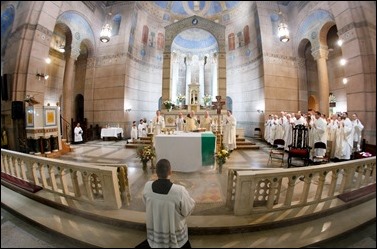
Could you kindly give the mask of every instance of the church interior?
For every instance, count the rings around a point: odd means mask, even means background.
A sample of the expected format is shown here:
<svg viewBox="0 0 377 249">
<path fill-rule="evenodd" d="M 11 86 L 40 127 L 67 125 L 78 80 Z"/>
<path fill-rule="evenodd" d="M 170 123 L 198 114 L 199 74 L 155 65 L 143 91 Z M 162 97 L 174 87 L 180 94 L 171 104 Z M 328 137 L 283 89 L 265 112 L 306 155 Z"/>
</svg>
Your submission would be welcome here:
<svg viewBox="0 0 377 249">
<path fill-rule="evenodd" d="M 1 1 L 1 131 L 2 207 L 42 227 L 89 246 L 106 247 L 135 247 L 145 239 L 145 208 L 140 193 L 146 181 L 156 179 L 153 159 L 141 165 L 138 148 L 143 145 L 159 144 L 152 124 L 158 110 L 165 121 L 164 135 L 174 137 L 177 117 L 194 113 L 201 121 L 208 113 L 212 118 L 210 129 L 214 134 L 217 152 L 222 146 L 223 125 L 229 110 L 236 121 L 237 147 L 220 167 L 217 161 L 207 167 L 200 165 L 199 170 L 173 171 L 172 182 L 185 186 L 196 201 L 195 211 L 188 219 L 190 241 L 193 247 L 309 247 L 351 231 L 355 232 L 366 224 L 375 223 L 376 141 L 376 3 L 372 1 L 78 1 Z M 360 153 L 353 153 L 352 159 L 306 166 L 301 159 L 293 159 L 292 168 L 290 148 L 281 152 L 282 160 L 270 163 L 272 147 L 265 138 L 266 124 L 270 115 L 305 113 L 309 110 L 318 111 L 327 117 L 343 113 L 356 114 L 363 124 Z M 160 144 L 157 155 L 161 150 L 185 152 L 177 159 L 188 160 L 204 157 L 203 151 L 196 152 L 196 145 Z M 148 135 L 132 140 L 133 121 L 144 120 Z M 74 130 L 78 123 L 83 128 L 82 141 L 76 143 Z M 203 133 L 198 128 L 197 133 L 203 144 Z M 12 185 L 13 181 L 22 181 L 21 187 Z"/>
</svg>

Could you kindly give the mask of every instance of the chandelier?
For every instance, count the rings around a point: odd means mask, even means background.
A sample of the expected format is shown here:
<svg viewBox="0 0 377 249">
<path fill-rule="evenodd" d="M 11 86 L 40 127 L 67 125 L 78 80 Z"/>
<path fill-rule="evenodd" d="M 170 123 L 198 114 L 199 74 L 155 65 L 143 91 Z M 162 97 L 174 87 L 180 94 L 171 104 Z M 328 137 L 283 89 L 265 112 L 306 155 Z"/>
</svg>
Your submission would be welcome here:
<svg viewBox="0 0 377 249">
<path fill-rule="evenodd" d="M 106 18 L 106 22 L 102 28 L 100 35 L 100 41 L 104 43 L 106 43 L 110 41 L 111 34 L 112 28 L 109 22 L 108 18 Z M 111 11 L 108 15 L 111 17 Z M 110 20 L 111 22 L 111 18 L 109 18 Z"/>
<path fill-rule="evenodd" d="M 278 36 L 280 41 L 285 43 L 289 41 L 290 39 L 289 35 L 289 31 L 287 23 L 286 23 L 282 13 L 280 10 L 279 3 L 278 5 L 278 13 L 279 17 L 278 32 Z"/>
</svg>

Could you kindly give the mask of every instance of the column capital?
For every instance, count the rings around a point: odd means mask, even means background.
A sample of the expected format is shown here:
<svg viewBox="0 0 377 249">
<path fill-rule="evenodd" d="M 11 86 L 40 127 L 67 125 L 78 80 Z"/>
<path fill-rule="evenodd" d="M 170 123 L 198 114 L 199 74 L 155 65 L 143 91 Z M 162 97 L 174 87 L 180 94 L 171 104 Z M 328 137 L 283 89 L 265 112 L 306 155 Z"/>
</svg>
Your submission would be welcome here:
<svg viewBox="0 0 377 249">
<path fill-rule="evenodd" d="M 315 47 L 311 49 L 312 53 L 312 55 L 316 61 L 317 60 L 323 58 L 327 60 L 328 58 L 329 51 L 327 46 L 324 46 L 320 45 L 319 47 Z"/>
</svg>

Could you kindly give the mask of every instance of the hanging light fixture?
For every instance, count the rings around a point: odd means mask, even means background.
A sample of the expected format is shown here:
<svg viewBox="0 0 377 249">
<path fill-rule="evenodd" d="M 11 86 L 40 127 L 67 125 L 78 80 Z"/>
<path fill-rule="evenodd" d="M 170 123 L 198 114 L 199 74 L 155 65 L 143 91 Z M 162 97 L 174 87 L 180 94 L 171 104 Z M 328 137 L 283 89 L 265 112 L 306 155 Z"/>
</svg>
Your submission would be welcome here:
<svg viewBox="0 0 377 249">
<path fill-rule="evenodd" d="M 278 26 L 278 36 L 280 41 L 286 43 L 284 42 L 288 42 L 290 39 L 289 35 L 289 31 L 287 23 L 286 23 L 282 13 L 280 10 L 279 4 L 277 2 L 278 6 L 279 23 Z"/>
<path fill-rule="evenodd" d="M 100 35 L 100 40 L 101 42 L 106 43 L 110 41 L 111 33 L 112 28 L 109 22 L 111 21 L 111 17 L 112 13 L 110 11 L 108 15 L 110 16 L 109 19 L 106 16 L 106 22 L 102 28 Z"/>
</svg>

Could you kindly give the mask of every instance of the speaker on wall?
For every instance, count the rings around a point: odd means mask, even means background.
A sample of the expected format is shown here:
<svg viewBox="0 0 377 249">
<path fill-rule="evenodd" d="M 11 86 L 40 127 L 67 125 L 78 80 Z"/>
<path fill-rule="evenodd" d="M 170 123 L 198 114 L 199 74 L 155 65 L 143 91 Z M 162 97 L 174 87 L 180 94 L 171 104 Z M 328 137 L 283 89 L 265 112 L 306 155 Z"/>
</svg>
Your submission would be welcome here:
<svg viewBox="0 0 377 249">
<path fill-rule="evenodd" d="M 12 119 L 23 119 L 24 117 L 23 102 L 21 101 L 13 101 L 12 104 L 12 114 L 11 112 Z"/>
<path fill-rule="evenodd" d="M 1 97 L 3 101 L 5 101 L 9 100 L 9 96 L 8 91 L 9 91 L 8 82 L 8 74 L 5 74 L 1 76 Z"/>
</svg>

